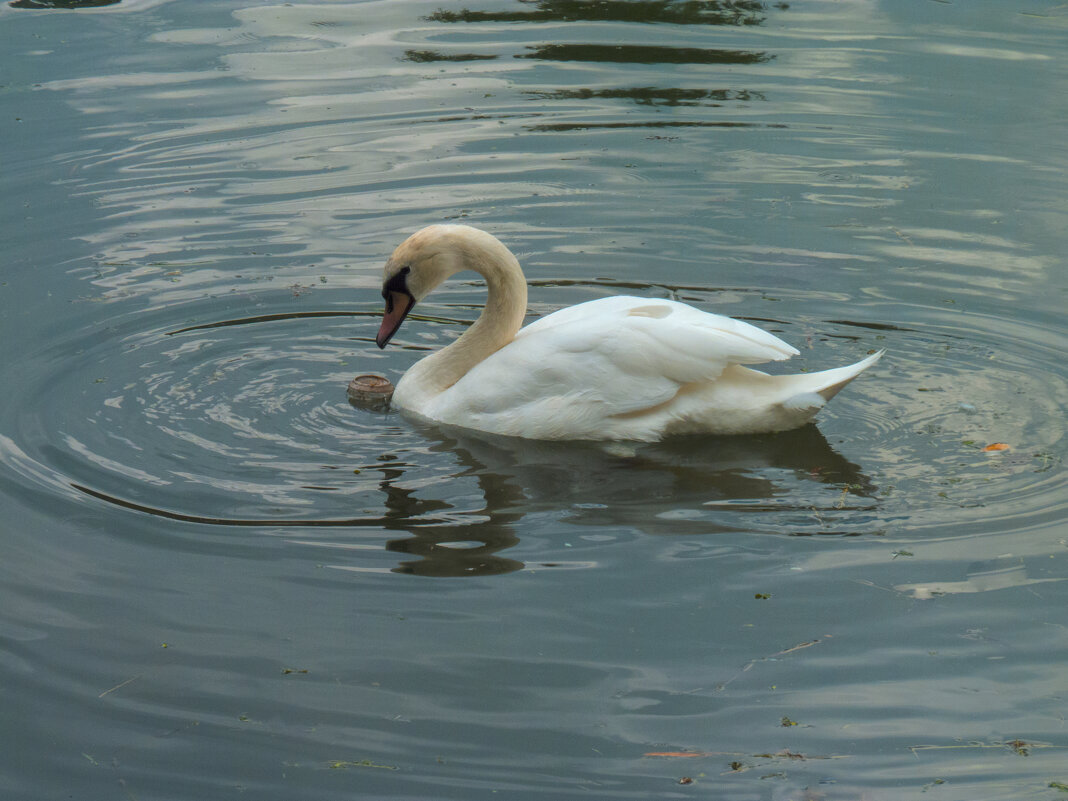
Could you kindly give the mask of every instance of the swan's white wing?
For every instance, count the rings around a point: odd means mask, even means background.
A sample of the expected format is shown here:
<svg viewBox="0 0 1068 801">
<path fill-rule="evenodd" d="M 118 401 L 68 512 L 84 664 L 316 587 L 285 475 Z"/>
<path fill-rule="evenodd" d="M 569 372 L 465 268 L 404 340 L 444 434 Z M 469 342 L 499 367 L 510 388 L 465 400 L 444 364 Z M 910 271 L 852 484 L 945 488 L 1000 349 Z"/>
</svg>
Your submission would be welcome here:
<svg viewBox="0 0 1068 801">
<path fill-rule="evenodd" d="M 780 339 L 747 323 L 708 313 L 674 301 L 627 297 L 612 297 L 573 306 L 540 319 L 520 331 L 514 341 L 479 364 L 440 397 L 443 407 L 433 416 L 444 419 L 508 413 L 533 421 L 536 416 L 551 422 L 551 415 L 567 415 L 572 426 L 580 423 L 576 416 L 589 416 L 591 420 L 637 412 L 671 400 L 682 385 L 715 379 L 730 363 L 746 364 L 785 359 L 798 352 Z"/>
<path fill-rule="evenodd" d="M 617 334 L 640 333 L 656 344 L 651 348 L 657 358 L 666 357 L 671 361 L 688 356 L 697 361 L 690 367 L 701 371 L 699 364 L 720 358 L 730 363 L 751 364 L 785 359 L 798 354 L 797 350 L 774 335 L 740 320 L 701 311 L 691 306 L 675 301 L 617 295 L 564 308 L 530 324 L 517 333 L 516 340 L 533 335 L 544 336 L 551 329 L 568 326 L 568 336 L 593 340 L 589 343 L 597 347 L 598 334 L 610 339 Z"/>
</svg>

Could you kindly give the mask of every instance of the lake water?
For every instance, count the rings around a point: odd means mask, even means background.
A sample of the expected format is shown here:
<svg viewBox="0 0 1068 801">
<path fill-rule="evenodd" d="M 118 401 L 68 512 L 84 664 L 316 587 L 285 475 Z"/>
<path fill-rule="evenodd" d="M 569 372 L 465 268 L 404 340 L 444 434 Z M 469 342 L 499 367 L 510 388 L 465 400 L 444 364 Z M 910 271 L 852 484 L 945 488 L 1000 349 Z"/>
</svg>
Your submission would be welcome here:
<svg viewBox="0 0 1068 801">
<path fill-rule="evenodd" d="M 1068 7 L 1057 2 L 616 0 L 401 0 L 270 4 L 137 1 L 73 10 L 22 0 L 0 7 L 0 387 L 0 704 L 0 796 L 6 799 L 710 799 L 967 801 L 1068 798 L 1068 483 L 1065 476 L 1068 208 Z M 630 447 L 508 441 L 349 406 L 344 387 L 359 372 L 399 377 L 418 357 L 456 337 L 482 304 L 483 288 L 467 273 L 431 297 L 385 352 L 375 348 L 383 260 L 419 226 L 451 219 L 485 227 L 516 251 L 531 283 L 530 319 L 572 303 L 619 293 L 676 298 L 767 327 L 803 351 L 790 367 L 822 370 L 885 347 L 886 358 L 831 403 L 814 426 L 781 436 L 688 439 Z"/>
</svg>

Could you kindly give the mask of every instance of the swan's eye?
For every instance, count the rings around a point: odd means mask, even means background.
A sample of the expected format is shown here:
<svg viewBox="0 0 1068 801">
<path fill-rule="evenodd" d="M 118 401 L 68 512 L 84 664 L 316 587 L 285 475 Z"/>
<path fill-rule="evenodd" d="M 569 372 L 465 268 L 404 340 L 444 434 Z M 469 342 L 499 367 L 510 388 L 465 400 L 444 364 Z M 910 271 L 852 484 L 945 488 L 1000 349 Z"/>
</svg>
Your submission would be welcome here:
<svg viewBox="0 0 1068 801">
<path fill-rule="evenodd" d="M 406 277 L 410 274 L 411 270 L 410 266 L 404 266 L 384 284 L 382 294 L 387 304 L 387 312 L 392 311 L 392 293 L 400 293 L 411 297 L 411 293 L 407 286 Z"/>
</svg>

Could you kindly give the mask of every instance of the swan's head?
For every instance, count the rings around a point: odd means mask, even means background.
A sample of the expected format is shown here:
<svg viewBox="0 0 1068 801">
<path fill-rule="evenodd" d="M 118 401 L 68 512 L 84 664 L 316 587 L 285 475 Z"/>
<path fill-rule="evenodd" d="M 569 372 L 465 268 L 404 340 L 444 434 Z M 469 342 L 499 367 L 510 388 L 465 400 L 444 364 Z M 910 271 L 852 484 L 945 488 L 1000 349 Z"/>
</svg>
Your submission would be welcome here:
<svg viewBox="0 0 1068 801">
<path fill-rule="evenodd" d="M 465 269 L 479 269 L 479 265 L 498 248 L 508 253 L 502 244 L 491 235 L 472 227 L 461 225 L 432 225 L 418 231 L 397 247 L 385 265 L 382 295 L 385 300 L 385 313 L 375 342 L 383 349 L 400 327 L 413 307 L 450 276 Z"/>
</svg>

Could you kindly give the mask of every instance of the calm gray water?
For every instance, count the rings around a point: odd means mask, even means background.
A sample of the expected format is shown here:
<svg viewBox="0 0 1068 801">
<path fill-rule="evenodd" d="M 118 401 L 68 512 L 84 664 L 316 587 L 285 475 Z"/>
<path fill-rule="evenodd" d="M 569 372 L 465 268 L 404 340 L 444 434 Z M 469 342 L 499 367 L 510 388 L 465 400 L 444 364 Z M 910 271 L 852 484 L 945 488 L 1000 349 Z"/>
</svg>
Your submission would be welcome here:
<svg viewBox="0 0 1068 801">
<path fill-rule="evenodd" d="M 1057 2 L 506 0 L 283 3 L 131 1 L 89 10 L 36 10 L 25 0 L 0 7 L 0 387 L 0 797 L 7 799 L 704 799 L 965 800 L 1068 798 L 1068 483 L 1065 479 L 1068 7 Z M 885 347 L 889 355 L 833 402 L 813 427 L 781 436 L 682 440 L 630 448 L 521 442 L 432 427 L 349 406 L 344 386 L 358 372 L 399 375 L 422 354 L 454 338 L 483 302 L 478 282 L 459 279 L 432 297 L 386 352 L 375 348 L 381 263 L 410 231 L 452 219 L 490 229 L 516 251 L 531 281 L 530 317 L 615 292 L 675 298 L 763 325 L 804 351 L 793 367 L 821 370 Z"/>
</svg>

